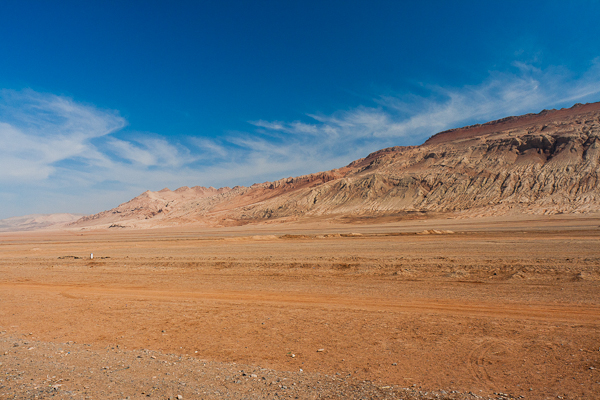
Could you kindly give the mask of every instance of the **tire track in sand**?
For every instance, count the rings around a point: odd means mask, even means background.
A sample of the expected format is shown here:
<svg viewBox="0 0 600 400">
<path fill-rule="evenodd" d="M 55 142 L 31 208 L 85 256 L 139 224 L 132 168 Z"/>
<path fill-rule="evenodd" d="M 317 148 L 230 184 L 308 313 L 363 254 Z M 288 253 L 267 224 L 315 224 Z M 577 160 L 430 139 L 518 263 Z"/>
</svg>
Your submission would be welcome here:
<svg viewBox="0 0 600 400">
<path fill-rule="evenodd" d="M 505 359 L 510 357 L 505 356 L 511 347 L 507 341 L 494 338 L 483 338 L 480 343 L 475 346 L 470 352 L 467 358 L 467 366 L 472 376 L 487 389 L 493 389 L 495 385 L 493 373 L 490 372 L 488 366 L 498 363 L 502 365 Z"/>
</svg>

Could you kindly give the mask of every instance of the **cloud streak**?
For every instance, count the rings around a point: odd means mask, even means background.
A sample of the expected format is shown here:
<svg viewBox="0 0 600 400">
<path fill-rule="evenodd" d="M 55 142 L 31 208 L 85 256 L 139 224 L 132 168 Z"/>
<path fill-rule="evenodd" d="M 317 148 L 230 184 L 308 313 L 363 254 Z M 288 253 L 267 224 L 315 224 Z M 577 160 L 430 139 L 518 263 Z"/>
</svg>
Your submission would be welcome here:
<svg viewBox="0 0 600 400">
<path fill-rule="evenodd" d="M 0 182 L 48 179 L 56 170 L 54 163 L 69 159 L 84 158 L 95 164 L 105 158 L 98 153 L 91 143 L 92 139 L 108 135 L 125 127 L 126 121 L 113 112 L 99 110 L 94 107 L 76 103 L 70 99 L 54 95 L 42 94 L 28 90 L 21 92 L 2 90 L 0 94 L 0 156 L 5 166 L 0 173 Z"/>
<path fill-rule="evenodd" d="M 128 122 L 116 112 L 77 102 L 71 98 L 26 90 L 22 91 L 0 90 L 0 156 L 3 166 L 0 172 L 0 197 L 4 211 L 0 218 L 36 212 L 95 212 L 113 207 L 147 189 L 156 190 L 166 186 L 173 188 L 185 185 L 225 186 L 244 185 L 340 167 L 371 152 L 388 146 L 420 144 L 431 135 L 443 130 L 544 109 L 571 106 L 574 102 L 600 101 L 600 60 L 594 60 L 586 72 L 577 76 L 560 67 L 541 69 L 515 61 L 513 72 L 493 72 L 480 84 L 455 88 L 422 84 L 425 95 L 400 94 L 375 97 L 369 104 L 327 115 L 310 113 L 294 121 L 249 120 L 247 132 L 232 132 L 214 137 L 179 137 L 175 140 L 155 134 L 123 132 Z M 42 197 L 48 200 L 41 206 L 38 199 Z"/>
</svg>

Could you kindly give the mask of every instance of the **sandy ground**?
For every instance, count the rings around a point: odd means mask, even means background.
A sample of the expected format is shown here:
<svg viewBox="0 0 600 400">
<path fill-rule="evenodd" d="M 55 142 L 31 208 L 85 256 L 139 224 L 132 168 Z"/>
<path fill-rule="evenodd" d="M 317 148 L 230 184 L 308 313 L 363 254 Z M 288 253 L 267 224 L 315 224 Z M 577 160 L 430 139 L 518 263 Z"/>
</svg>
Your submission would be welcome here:
<svg viewBox="0 0 600 400">
<path fill-rule="evenodd" d="M 465 219 L 370 223 L 347 225 L 321 224 L 248 226 L 223 229 L 186 228 L 138 231 L 117 228 L 105 231 L 38 232 L 0 235 L 0 398 L 75 398 L 79 399 L 198 398 L 465 398 L 600 399 L 600 218 L 559 216 L 525 220 Z"/>
</svg>

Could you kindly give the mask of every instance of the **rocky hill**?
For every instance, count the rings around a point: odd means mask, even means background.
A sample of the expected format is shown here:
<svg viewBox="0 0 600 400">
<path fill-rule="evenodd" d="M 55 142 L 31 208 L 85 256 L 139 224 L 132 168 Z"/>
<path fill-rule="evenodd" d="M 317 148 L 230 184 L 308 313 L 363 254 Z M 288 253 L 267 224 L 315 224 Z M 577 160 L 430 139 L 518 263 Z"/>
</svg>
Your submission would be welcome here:
<svg viewBox="0 0 600 400">
<path fill-rule="evenodd" d="M 147 192 L 111 210 L 83 218 L 73 223 L 72 227 L 150 227 L 197 223 L 215 226 L 272 221 L 287 221 L 314 217 L 323 218 L 354 218 L 380 216 L 406 217 L 412 215 L 451 213 L 474 215 L 494 215 L 514 213 L 548 214 L 600 212 L 600 103 L 592 103 L 559 110 L 549 110 L 438 133 L 419 146 L 389 148 L 378 151 L 339 169 L 245 187 L 223 188 L 183 187 L 173 191 L 166 189 L 156 192 Z"/>
</svg>

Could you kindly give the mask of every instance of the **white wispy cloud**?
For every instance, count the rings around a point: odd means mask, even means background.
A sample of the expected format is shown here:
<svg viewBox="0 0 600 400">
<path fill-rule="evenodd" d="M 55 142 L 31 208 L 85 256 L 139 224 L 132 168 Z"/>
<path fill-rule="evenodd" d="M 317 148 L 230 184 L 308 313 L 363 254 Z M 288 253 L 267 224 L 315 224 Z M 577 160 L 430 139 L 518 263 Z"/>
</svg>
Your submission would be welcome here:
<svg viewBox="0 0 600 400">
<path fill-rule="evenodd" d="M 318 127 L 312 124 L 303 123 L 298 121 L 287 123 L 280 121 L 276 121 L 270 122 L 262 120 L 256 121 L 249 121 L 249 123 L 257 127 L 262 128 L 273 131 L 279 131 L 287 133 L 302 134 L 315 134 L 319 133 Z"/>
<path fill-rule="evenodd" d="M 186 148 L 179 145 L 172 144 L 164 138 L 141 138 L 134 141 L 130 141 L 111 138 L 107 142 L 111 152 L 118 156 L 122 159 L 135 164 L 145 167 L 158 166 L 163 167 L 176 168 L 195 161 L 196 158 L 191 156 L 190 151 Z"/>
<path fill-rule="evenodd" d="M 202 159 L 212 159 L 220 157 L 226 157 L 228 154 L 228 149 L 224 146 L 213 139 L 201 138 L 195 138 L 190 138 L 190 142 L 196 146 L 200 150 L 202 154 Z"/>
<path fill-rule="evenodd" d="M 375 150 L 394 145 L 419 144 L 433 134 L 446 129 L 549 108 L 571 106 L 574 102 L 600 101 L 600 59 L 593 61 L 587 71 L 577 75 L 561 67 L 539 68 L 515 61 L 513 72 L 491 72 L 487 80 L 476 85 L 454 88 L 422 84 L 424 95 L 401 94 L 375 97 L 369 104 L 327 115 L 310 113 L 292 121 L 268 121 L 259 119 L 250 121 L 248 132 L 230 132 L 217 137 L 171 138 L 158 135 L 122 131 L 128 123 L 115 111 L 101 109 L 66 97 L 26 90 L 22 91 L 0 90 L 0 185 L 1 217 L 38 212 L 95 212 L 110 208 L 148 189 L 155 190 L 168 186 L 172 189 L 185 185 L 225 186 L 244 185 L 340 167 Z"/>
<path fill-rule="evenodd" d="M 64 97 L 48 94 L 42 94 L 29 90 L 18 92 L 3 89 L 0 93 L 0 156 L 6 168 L 0 169 L 0 182 L 13 180 L 46 179 L 55 171 L 55 163 L 61 161 L 80 157 L 95 161 L 104 158 L 97 153 L 91 143 L 92 139 L 108 135 L 124 127 L 126 122 L 114 112 L 99 110 L 92 106 L 82 105 Z"/>
</svg>

